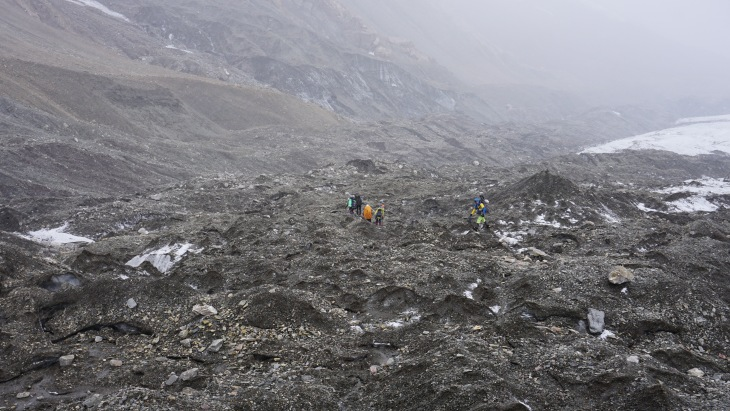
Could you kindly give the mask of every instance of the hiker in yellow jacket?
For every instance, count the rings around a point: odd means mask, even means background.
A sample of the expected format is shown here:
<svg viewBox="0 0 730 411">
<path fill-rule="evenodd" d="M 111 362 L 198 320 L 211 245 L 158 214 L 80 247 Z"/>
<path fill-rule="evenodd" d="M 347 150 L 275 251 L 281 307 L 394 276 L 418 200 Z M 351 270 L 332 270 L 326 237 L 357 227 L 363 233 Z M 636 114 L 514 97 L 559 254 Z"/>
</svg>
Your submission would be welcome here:
<svg viewBox="0 0 730 411">
<path fill-rule="evenodd" d="M 385 217 L 384 203 L 381 203 L 379 207 L 375 209 L 374 215 L 375 221 L 375 225 L 381 226 L 383 225 L 384 215 Z"/>
</svg>

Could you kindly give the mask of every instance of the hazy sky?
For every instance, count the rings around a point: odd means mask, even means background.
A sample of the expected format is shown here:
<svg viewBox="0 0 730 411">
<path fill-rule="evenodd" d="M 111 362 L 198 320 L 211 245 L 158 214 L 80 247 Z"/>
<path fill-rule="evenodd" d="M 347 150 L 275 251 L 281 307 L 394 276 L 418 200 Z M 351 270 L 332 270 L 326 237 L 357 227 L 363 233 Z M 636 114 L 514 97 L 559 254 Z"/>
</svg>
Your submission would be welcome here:
<svg viewBox="0 0 730 411">
<path fill-rule="evenodd" d="M 680 98 L 686 96 L 730 96 L 730 81 L 726 78 L 730 68 L 730 0 L 366 0 L 341 0 L 362 15 L 377 31 L 413 41 L 418 47 L 470 84 L 530 84 L 628 100 L 646 96 L 654 98 Z"/>
<path fill-rule="evenodd" d="M 730 38 L 730 1 L 722 0 L 583 0 L 584 3 L 613 14 L 620 18 L 638 25 L 642 25 L 648 29 L 671 40 L 682 42 L 692 46 L 703 47 L 716 53 L 729 54 Z"/>
</svg>

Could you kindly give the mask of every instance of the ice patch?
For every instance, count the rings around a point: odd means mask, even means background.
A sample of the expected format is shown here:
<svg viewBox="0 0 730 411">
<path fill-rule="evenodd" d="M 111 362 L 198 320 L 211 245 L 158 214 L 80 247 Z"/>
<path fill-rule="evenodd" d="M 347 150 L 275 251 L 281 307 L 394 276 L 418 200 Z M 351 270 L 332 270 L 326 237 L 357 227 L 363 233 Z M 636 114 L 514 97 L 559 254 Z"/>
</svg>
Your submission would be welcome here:
<svg viewBox="0 0 730 411">
<path fill-rule="evenodd" d="M 492 311 L 494 315 L 498 314 L 501 309 L 501 307 L 499 305 L 489 306 L 490 311 Z"/>
<path fill-rule="evenodd" d="M 52 229 L 44 229 L 28 232 L 27 235 L 17 234 L 20 237 L 39 243 L 49 245 L 57 245 L 77 243 L 93 243 L 93 240 L 85 237 L 76 236 L 65 232 L 69 225 L 67 221 L 62 226 Z"/>
<path fill-rule="evenodd" d="M 78 5 L 91 7 L 97 9 L 106 14 L 113 17 L 129 22 L 130 20 L 125 16 L 120 13 L 112 11 L 102 4 L 97 1 L 93 0 L 67 0 L 67 1 Z"/>
<path fill-rule="evenodd" d="M 467 299 L 474 300 L 472 291 L 468 290 L 465 290 L 463 294 Z"/>
<path fill-rule="evenodd" d="M 156 269 L 162 273 L 166 273 L 178 262 L 179 262 L 188 251 L 196 254 L 201 252 L 204 248 L 194 249 L 192 244 L 188 243 L 183 244 L 177 243 L 172 245 L 168 245 L 156 250 L 147 251 L 143 254 L 134 257 L 125 264 L 127 265 L 136 268 L 146 261 L 149 261 Z"/>
</svg>

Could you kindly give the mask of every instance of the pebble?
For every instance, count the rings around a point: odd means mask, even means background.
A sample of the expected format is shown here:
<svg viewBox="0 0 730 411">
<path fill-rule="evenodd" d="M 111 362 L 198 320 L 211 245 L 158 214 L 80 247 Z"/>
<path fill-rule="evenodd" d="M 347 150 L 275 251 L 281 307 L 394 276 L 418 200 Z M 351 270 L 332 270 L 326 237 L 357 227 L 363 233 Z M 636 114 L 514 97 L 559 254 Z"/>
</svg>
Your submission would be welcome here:
<svg viewBox="0 0 730 411">
<path fill-rule="evenodd" d="M 634 275 L 632 271 L 622 266 L 616 266 L 609 274 L 608 279 L 611 284 L 623 284 L 634 280 Z"/>
<path fill-rule="evenodd" d="M 132 298 L 131 298 L 127 300 L 126 304 L 128 308 L 133 309 L 137 306 L 137 302 Z"/>
<path fill-rule="evenodd" d="M 224 340 L 225 339 L 216 339 L 210 345 L 209 344 L 208 351 L 215 352 L 219 352 L 222 347 Z"/>
<path fill-rule="evenodd" d="M 59 358 L 59 363 L 60 367 L 66 367 L 70 366 L 73 362 L 75 358 L 75 355 L 65 355 L 60 357 Z"/>
<path fill-rule="evenodd" d="M 30 397 L 30 392 L 21 392 L 16 395 L 17 400 L 18 399 L 21 399 Z"/>
<path fill-rule="evenodd" d="M 192 343 L 191 339 L 189 338 L 185 339 L 180 341 L 180 342 L 184 347 L 189 348 L 191 347 Z"/>
<path fill-rule="evenodd" d="M 697 368 L 693 368 L 689 370 L 688 369 L 687 374 L 696 377 L 701 378 L 704 376 L 704 372 L 701 369 Z"/>
<path fill-rule="evenodd" d="M 179 377 L 174 373 L 171 373 L 167 380 L 163 383 L 168 386 L 169 386 L 173 385 L 177 381 Z"/>
<path fill-rule="evenodd" d="M 634 355 L 627 357 L 626 360 L 627 362 L 632 363 L 638 364 L 639 362 L 639 357 Z"/>
<path fill-rule="evenodd" d="M 103 337 L 101 336 L 95 336 L 94 341 L 97 343 L 99 343 L 103 341 Z"/>
<path fill-rule="evenodd" d="M 198 368 L 195 368 L 187 370 L 180 374 L 180 379 L 183 381 L 188 381 L 193 379 L 197 377 L 199 369 Z"/>
<path fill-rule="evenodd" d="M 109 363 L 112 367 L 120 367 L 124 364 L 123 363 L 122 361 L 117 359 L 112 359 L 114 360 L 110 360 Z"/>
<path fill-rule="evenodd" d="M 85 399 L 83 403 L 83 406 L 87 408 L 93 408 L 100 404 L 102 400 L 102 396 L 99 394 L 92 394 Z"/>
</svg>

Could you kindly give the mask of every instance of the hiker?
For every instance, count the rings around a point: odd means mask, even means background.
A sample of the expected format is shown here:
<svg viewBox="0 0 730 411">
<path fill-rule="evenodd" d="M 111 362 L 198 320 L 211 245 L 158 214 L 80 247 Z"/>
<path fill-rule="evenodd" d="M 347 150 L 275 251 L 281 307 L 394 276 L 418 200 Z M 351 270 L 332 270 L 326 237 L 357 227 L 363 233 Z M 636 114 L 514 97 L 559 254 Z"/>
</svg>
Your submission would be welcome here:
<svg viewBox="0 0 730 411">
<path fill-rule="evenodd" d="M 486 200 L 484 200 L 483 195 L 481 199 L 485 201 L 480 202 L 478 211 L 478 215 L 476 223 L 477 223 L 477 231 L 481 228 L 487 229 L 490 227 L 489 226 L 486 222 L 486 214 L 490 212 L 486 205 Z"/>
<path fill-rule="evenodd" d="M 384 207 L 384 203 L 381 203 L 379 207 L 375 210 L 374 216 L 375 220 L 375 225 L 382 226 L 385 213 Z"/>
<path fill-rule="evenodd" d="M 348 198 L 347 205 L 347 207 L 350 214 L 354 214 L 355 206 L 355 197 L 356 196 L 352 195 Z"/>
<path fill-rule="evenodd" d="M 362 197 L 357 193 L 356 192 L 354 197 L 355 199 L 355 211 L 358 216 L 360 216 L 362 212 L 362 203 L 363 205 Z"/>
<path fill-rule="evenodd" d="M 373 211 L 372 207 L 367 203 L 366 203 L 362 214 L 364 219 L 370 222 L 372 221 Z"/>
<path fill-rule="evenodd" d="M 474 215 L 477 215 L 481 201 L 481 197 L 474 197 L 474 202 L 470 209 L 470 213 L 468 217 L 468 223 L 471 224 Z"/>
<path fill-rule="evenodd" d="M 476 228 L 477 232 L 481 227 L 488 228 L 490 227 L 486 223 L 486 215 L 489 211 L 486 205 L 487 202 L 483 195 L 474 198 L 474 203 L 471 208 L 470 214 L 468 218 L 469 225 L 472 223 L 473 216 L 477 216 L 476 223 Z"/>
</svg>

